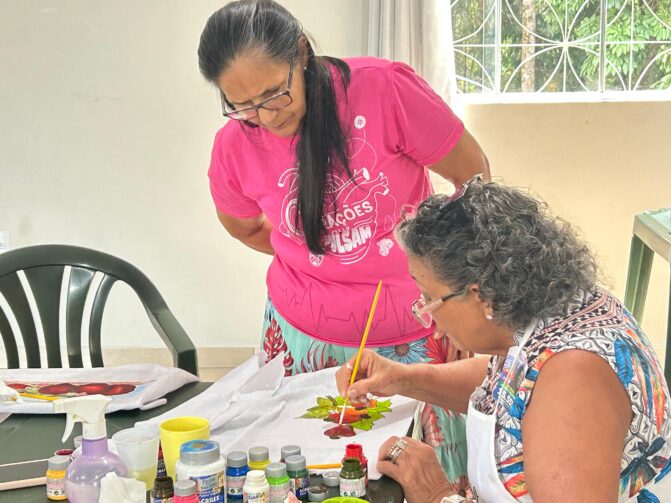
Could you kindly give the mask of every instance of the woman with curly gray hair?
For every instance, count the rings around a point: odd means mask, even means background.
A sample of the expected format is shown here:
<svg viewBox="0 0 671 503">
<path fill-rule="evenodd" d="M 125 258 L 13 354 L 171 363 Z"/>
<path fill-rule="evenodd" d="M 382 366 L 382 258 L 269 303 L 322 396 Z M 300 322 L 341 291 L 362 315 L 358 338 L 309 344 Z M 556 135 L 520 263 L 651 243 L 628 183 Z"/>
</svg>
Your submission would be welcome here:
<svg viewBox="0 0 671 503">
<path fill-rule="evenodd" d="M 437 333 L 444 333 L 457 348 L 484 356 L 441 365 L 400 365 L 365 350 L 355 383 L 348 388 L 352 361 L 337 372 L 338 389 L 355 401 L 369 393 L 382 396 L 400 394 L 467 414 L 468 473 L 473 493 L 458 495 L 451 488 L 431 448 L 413 439 L 392 437 L 381 446 L 377 468 L 402 484 L 408 501 L 426 503 L 461 501 L 500 502 L 671 502 L 671 401 L 660 363 L 639 325 L 617 299 L 597 285 L 597 266 L 586 245 L 580 241 L 567 223 L 546 213 L 546 205 L 518 189 L 476 179 L 467 182 L 454 196 L 433 195 L 420 205 L 416 214 L 399 225 L 396 238 L 407 253 L 410 271 L 422 294 L 412 309 L 422 326 L 435 325 Z"/>
</svg>

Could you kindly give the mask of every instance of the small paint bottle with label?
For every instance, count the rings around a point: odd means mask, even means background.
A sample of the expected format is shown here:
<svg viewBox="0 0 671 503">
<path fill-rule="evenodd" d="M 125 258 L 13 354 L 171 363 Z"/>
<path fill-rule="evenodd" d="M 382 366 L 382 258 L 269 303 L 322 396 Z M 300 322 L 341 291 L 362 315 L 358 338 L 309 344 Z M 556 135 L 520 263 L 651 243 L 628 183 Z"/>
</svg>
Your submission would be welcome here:
<svg viewBox="0 0 671 503">
<path fill-rule="evenodd" d="M 221 455 L 218 442 L 211 440 L 192 440 L 182 444 L 180 448 L 180 456 L 175 466 L 177 480 L 190 479 L 196 481 L 199 500 L 211 503 L 224 503 L 225 495 L 225 461 Z"/>
<path fill-rule="evenodd" d="M 154 486 L 150 495 L 150 499 L 151 503 L 172 503 L 172 499 L 174 494 L 172 477 L 168 476 L 155 477 Z"/>
<path fill-rule="evenodd" d="M 267 503 L 268 501 L 270 487 L 263 471 L 259 470 L 252 470 L 247 473 L 244 487 L 243 488 L 243 499 L 244 503 Z"/>
<path fill-rule="evenodd" d="M 339 472 L 335 471 L 330 471 L 323 474 L 323 483 L 328 489 L 328 497 L 331 498 L 340 497 L 340 491 L 339 487 L 340 483 L 340 476 Z"/>
<path fill-rule="evenodd" d="M 61 501 L 67 499 L 65 492 L 65 478 L 66 470 L 71 460 L 70 456 L 59 455 L 51 457 L 48 461 L 48 468 L 46 474 L 46 484 L 47 498 L 51 500 Z"/>
<path fill-rule="evenodd" d="M 287 474 L 287 469 L 285 464 L 280 462 L 281 463 L 270 463 L 265 470 L 266 478 L 270 487 L 269 492 L 269 498 L 268 503 L 284 503 L 290 490 L 290 485 L 289 478 Z"/>
<path fill-rule="evenodd" d="M 355 458 L 347 458 L 344 462 L 340 474 L 340 495 L 344 497 L 356 497 L 361 498 L 365 496 L 366 492 L 366 488 L 364 480 L 364 473 L 359 460 Z"/>
<path fill-rule="evenodd" d="M 359 459 L 361 465 L 364 472 L 364 476 L 366 487 L 368 483 L 368 461 L 366 457 L 363 452 L 363 448 L 361 444 L 354 443 L 346 444 L 346 451 L 342 461 L 343 463 L 346 458 L 354 458 Z"/>
<path fill-rule="evenodd" d="M 174 495 L 172 503 L 199 503 L 197 492 L 196 481 L 190 480 L 179 480 L 174 485 Z"/>
<path fill-rule="evenodd" d="M 232 451 L 228 453 L 226 460 L 226 477 L 227 501 L 232 502 L 243 501 L 243 489 L 245 482 L 246 474 L 250 471 L 247 462 L 247 454 L 243 451 Z"/>
<path fill-rule="evenodd" d="M 295 455 L 287 457 L 286 461 L 287 471 L 290 481 L 290 489 L 300 501 L 308 501 L 309 475 L 306 464 L 306 458 L 301 455 Z"/>
<path fill-rule="evenodd" d="M 257 446 L 249 449 L 248 453 L 249 461 L 249 470 L 259 470 L 263 471 L 270 462 L 269 457 L 269 451 L 267 447 Z"/>
<path fill-rule="evenodd" d="M 286 445 L 281 448 L 281 455 L 280 462 L 285 463 L 287 457 L 294 455 L 301 455 L 301 450 L 300 446 L 296 445 Z"/>
</svg>

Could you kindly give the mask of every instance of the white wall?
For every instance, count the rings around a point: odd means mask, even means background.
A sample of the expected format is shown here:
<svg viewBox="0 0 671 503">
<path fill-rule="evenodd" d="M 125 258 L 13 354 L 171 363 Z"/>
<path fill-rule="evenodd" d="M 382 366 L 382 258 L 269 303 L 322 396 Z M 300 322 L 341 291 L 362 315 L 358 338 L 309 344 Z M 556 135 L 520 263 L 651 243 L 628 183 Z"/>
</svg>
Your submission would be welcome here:
<svg viewBox="0 0 671 503">
<path fill-rule="evenodd" d="M 217 96 L 198 73 L 196 53 L 199 37 L 207 17 L 225 2 L 220 1 L 136 0 L 0 0 L 0 230 L 11 231 L 12 248 L 45 243 L 68 243 L 104 250 L 134 263 L 152 279 L 197 346 L 258 346 L 265 298 L 265 272 L 269 259 L 229 239 L 216 219 L 209 194 L 206 174 L 213 135 L 222 124 Z M 362 54 L 361 1 L 289 0 L 281 2 L 302 21 L 326 53 L 342 56 Z M 163 346 L 127 289 L 113 290 L 111 310 L 104 320 L 105 345 Z"/>
<path fill-rule="evenodd" d="M 196 56 L 198 38 L 207 16 L 222 4 L 214 1 L 134 0 L 0 0 L 0 230 L 10 230 L 14 247 L 53 242 L 80 244 L 116 254 L 136 264 L 153 280 L 198 347 L 258 345 L 264 299 L 264 274 L 269 260 L 229 239 L 214 217 L 206 176 L 212 137 L 221 123 L 216 95 L 198 74 Z M 596 250 L 617 294 L 622 294 L 633 213 L 671 204 L 671 103 L 638 103 L 467 106 L 463 119 L 487 151 L 494 173 L 510 183 L 531 186 L 539 195 L 549 200 L 553 210 L 578 225 Z M 358 0 L 284 0 L 285 4 L 320 42 L 324 53 L 343 56 L 365 54 L 363 13 L 366 3 Z M 112 309 L 105 321 L 106 345 L 162 346 L 140 309 L 124 290 L 114 293 Z M 663 348 L 669 266 L 656 257 L 644 323 L 660 352 Z"/>
</svg>

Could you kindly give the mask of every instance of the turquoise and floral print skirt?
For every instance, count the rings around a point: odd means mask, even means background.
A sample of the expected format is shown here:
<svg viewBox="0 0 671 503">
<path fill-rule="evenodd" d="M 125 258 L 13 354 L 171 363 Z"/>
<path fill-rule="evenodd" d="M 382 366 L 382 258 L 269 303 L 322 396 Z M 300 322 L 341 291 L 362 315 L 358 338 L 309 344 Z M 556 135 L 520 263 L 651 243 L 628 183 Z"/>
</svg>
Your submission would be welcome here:
<svg viewBox="0 0 671 503">
<path fill-rule="evenodd" d="M 281 352 L 285 352 L 284 363 L 286 376 L 315 371 L 342 365 L 357 353 L 357 348 L 341 346 L 317 340 L 291 326 L 275 309 L 269 298 L 265 310 L 261 349 L 267 353 L 268 362 Z M 467 489 L 467 452 L 465 416 L 461 414 L 444 410 L 439 407 L 426 404 L 421 413 L 421 420 L 424 442 L 434 447 L 448 478 L 457 492 L 462 493 Z M 446 363 L 448 358 L 449 341 L 445 338 L 437 340 L 432 337 L 426 337 L 416 341 L 390 346 L 372 348 L 383 357 L 406 364 L 423 362 L 437 364 Z"/>
</svg>

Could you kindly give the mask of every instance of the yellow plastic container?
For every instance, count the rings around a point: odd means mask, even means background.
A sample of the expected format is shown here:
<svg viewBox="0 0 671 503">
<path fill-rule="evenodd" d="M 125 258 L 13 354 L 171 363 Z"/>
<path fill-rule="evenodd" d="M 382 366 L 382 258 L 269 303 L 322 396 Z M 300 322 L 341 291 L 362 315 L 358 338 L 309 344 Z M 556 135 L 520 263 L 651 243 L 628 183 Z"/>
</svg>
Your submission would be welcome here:
<svg viewBox="0 0 671 503">
<path fill-rule="evenodd" d="M 180 448 L 183 443 L 193 440 L 209 440 L 210 426 L 208 419 L 200 417 L 179 417 L 164 421 L 160 425 L 160 436 L 161 446 L 167 474 L 175 480 L 175 466 L 176 462 L 179 457 Z"/>
</svg>

